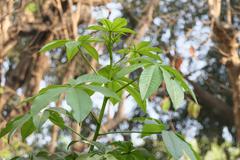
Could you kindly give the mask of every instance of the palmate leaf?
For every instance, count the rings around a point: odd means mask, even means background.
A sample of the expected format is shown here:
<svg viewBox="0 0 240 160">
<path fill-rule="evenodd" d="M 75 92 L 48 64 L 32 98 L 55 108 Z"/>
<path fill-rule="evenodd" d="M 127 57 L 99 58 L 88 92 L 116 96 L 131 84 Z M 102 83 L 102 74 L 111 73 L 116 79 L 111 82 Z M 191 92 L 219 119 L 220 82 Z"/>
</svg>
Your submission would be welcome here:
<svg viewBox="0 0 240 160">
<path fill-rule="evenodd" d="M 52 41 L 43 46 L 40 50 L 40 52 L 44 52 L 54 49 L 58 48 L 65 45 L 65 43 L 69 42 L 69 40 L 56 40 Z"/>
<path fill-rule="evenodd" d="M 162 135 L 163 141 L 167 149 L 174 159 L 175 160 L 176 160 L 180 159 L 183 155 L 187 155 L 191 160 L 196 160 L 200 159 L 198 157 L 194 152 L 189 144 L 184 141 L 177 136 L 174 132 L 170 131 L 162 131 Z"/>
<path fill-rule="evenodd" d="M 144 69 L 140 76 L 139 83 L 139 87 L 142 99 L 147 99 L 151 94 L 157 90 L 163 79 L 162 76 L 162 72 L 160 70 L 158 65 L 153 65 Z"/>
<path fill-rule="evenodd" d="M 167 91 L 170 97 L 174 107 L 176 109 L 180 106 L 184 99 L 184 92 L 179 84 L 175 78 L 174 80 L 174 77 L 169 73 L 165 70 L 163 69 L 161 69 L 163 74 L 163 76 L 166 86 Z"/>
<path fill-rule="evenodd" d="M 72 109 L 72 113 L 73 117 L 76 121 L 80 123 L 81 122 L 86 118 L 91 111 L 92 109 L 92 102 L 89 96 L 85 91 L 80 88 L 75 87 L 68 90 L 66 94 L 66 99 L 67 103 Z"/>
</svg>

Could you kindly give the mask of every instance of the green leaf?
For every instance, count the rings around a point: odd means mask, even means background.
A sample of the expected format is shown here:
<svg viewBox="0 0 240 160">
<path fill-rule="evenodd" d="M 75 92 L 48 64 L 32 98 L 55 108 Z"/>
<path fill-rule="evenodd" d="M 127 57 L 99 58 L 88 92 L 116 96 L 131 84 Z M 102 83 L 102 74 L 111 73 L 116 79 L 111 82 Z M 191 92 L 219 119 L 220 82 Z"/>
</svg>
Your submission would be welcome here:
<svg viewBox="0 0 240 160">
<path fill-rule="evenodd" d="M 99 40 L 90 36 L 91 35 L 81 35 L 83 36 L 78 36 L 80 37 L 76 40 L 79 42 L 82 44 L 88 43 L 86 44 L 93 42 L 99 42 Z"/>
<path fill-rule="evenodd" d="M 34 99 L 32 104 L 31 109 L 30 111 L 32 115 L 36 115 L 37 114 L 51 102 L 52 102 L 56 101 L 60 94 L 67 90 L 67 88 L 65 87 L 60 87 L 56 88 L 48 89 L 45 93 L 41 94 Z"/>
<path fill-rule="evenodd" d="M 84 43 L 80 45 L 87 51 L 87 52 L 91 57 L 98 61 L 98 53 L 95 48 L 88 44 Z"/>
<path fill-rule="evenodd" d="M 58 48 L 65 45 L 65 43 L 69 42 L 69 40 L 56 40 L 52 41 L 43 46 L 40 50 L 40 52 L 45 52 L 53 49 Z"/>
<path fill-rule="evenodd" d="M 136 45 L 136 50 L 141 50 L 142 48 L 146 48 L 150 46 L 152 44 L 148 41 L 143 41 L 141 42 Z"/>
<path fill-rule="evenodd" d="M 163 105 L 161 107 L 164 112 L 168 112 L 170 107 L 171 107 L 171 102 L 169 98 L 167 97 L 165 97 L 162 102 L 161 104 Z"/>
<path fill-rule="evenodd" d="M 185 153 L 191 160 L 196 160 L 198 159 L 193 151 L 191 147 L 188 143 L 184 142 L 184 141 L 174 134 L 174 132 L 170 131 L 162 131 L 162 135 L 163 141 L 167 149 L 174 159 L 176 160 L 180 159 Z"/>
<path fill-rule="evenodd" d="M 162 124 L 154 123 L 150 124 L 144 124 L 143 126 L 142 133 L 142 137 L 144 137 L 150 135 L 151 135 L 151 133 L 146 133 L 149 132 L 156 132 L 161 133 L 165 128 L 166 127 Z M 152 133 L 152 134 L 156 134 L 157 133 Z"/>
<path fill-rule="evenodd" d="M 26 138 L 32 133 L 34 133 L 32 132 L 36 129 L 33 123 L 33 118 L 31 118 L 26 122 L 24 123 L 21 129 L 22 142 L 23 140 L 24 142 Z"/>
<path fill-rule="evenodd" d="M 140 76 L 139 83 L 139 87 L 142 100 L 143 99 L 145 99 L 149 97 L 152 93 L 156 91 L 161 83 L 163 78 L 162 79 L 162 74 L 160 70 L 158 65 L 153 65 L 149 67 L 144 69 Z"/>
<path fill-rule="evenodd" d="M 62 129 L 66 128 L 65 127 L 64 121 L 60 114 L 57 112 L 50 110 L 45 111 L 48 112 L 49 112 L 49 119 L 52 123 L 56 125 Z"/>
<path fill-rule="evenodd" d="M 146 106 L 147 108 L 146 101 L 141 99 L 141 95 L 140 95 L 138 87 L 137 88 L 131 85 L 130 85 L 125 88 L 130 95 L 132 96 L 139 106 L 145 113 L 146 111 Z"/>
<path fill-rule="evenodd" d="M 112 22 L 110 20 L 106 19 L 101 19 L 100 22 L 102 24 L 104 24 L 102 25 L 106 27 L 108 31 L 111 31 L 112 29 Z"/>
<path fill-rule="evenodd" d="M 91 25 L 93 26 L 90 26 L 86 29 L 90 30 L 101 31 L 106 31 L 108 30 L 104 28 L 104 27 L 96 25 Z"/>
<path fill-rule="evenodd" d="M 182 75 L 176 70 L 170 67 L 171 66 L 162 65 L 161 67 L 170 73 L 172 73 L 175 77 L 177 81 L 178 79 L 178 81 L 182 87 L 183 87 L 186 92 L 190 93 L 196 103 L 198 103 L 197 100 L 197 99 L 193 91 L 188 85 L 185 81 Z"/>
<path fill-rule="evenodd" d="M 67 42 L 66 45 L 65 43 L 67 56 L 68 61 L 69 61 L 78 53 L 79 49 L 79 42 L 75 41 L 69 41 L 71 42 Z"/>
<path fill-rule="evenodd" d="M 28 121 L 31 117 L 31 115 L 27 113 L 28 114 L 26 114 L 23 116 L 19 118 L 12 123 L 12 128 L 9 133 L 8 136 L 8 141 L 9 143 L 10 139 L 15 132 L 20 128 L 22 127 L 24 123 Z"/>
<path fill-rule="evenodd" d="M 0 132 L 0 138 L 1 138 L 7 134 L 12 130 L 14 129 L 14 125 L 13 125 L 15 121 L 16 121 L 23 117 L 24 116 L 19 116 L 10 121 L 6 124 L 6 127 L 2 128 Z"/>
<path fill-rule="evenodd" d="M 61 115 L 62 114 L 69 117 L 70 116 L 72 118 L 69 112 L 63 108 L 57 107 L 50 107 L 45 110 L 46 111 L 51 111 L 56 112 Z"/>
<path fill-rule="evenodd" d="M 145 57 L 141 56 L 143 57 L 132 58 L 128 60 L 130 63 L 141 63 L 150 64 L 154 64 L 155 63 L 154 60 L 156 60 L 150 57 L 147 57 L 143 56 Z"/>
<path fill-rule="evenodd" d="M 72 88 L 67 92 L 66 97 L 67 104 L 71 106 L 72 110 L 72 113 L 75 120 L 80 123 L 81 122 L 84 120 L 91 111 L 92 109 L 92 102 L 88 94 L 80 88 Z"/>
<path fill-rule="evenodd" d="M 138 63 L 140 64 L 136 64 L 126 67 L 123 68 L 123 69 L 116 73 L 115 78 L 117 79 L 122 77 L 138 69 L 139 68 L 143 67 L 145 65 L 142 63 Z"/>
<path fill-rule="evenodd" d="M 88 85 L 84 85 L 80 87 L 84 88 L 89 89 L 96 92 L 100 92 L 102 94 L 106 97 L 111 97 L 119 101 L 120 101 L 120 99 L 118 95 L 108 88 L 99 86 Z"/>
<path fill-rule="evenodd" d="M 146 51 L 157 52 L 162 53 L 162 50 L 160 48 L 154 47 L 149 47 L 141 49 L 141 51 Z"/>
<path fill-rule="evenodd" d="M 136 117 L 132 119 L 132 121 L 141 122 L 142 123 L 146 121 L 151 122 L 162 125 L 163 124 L 160 120 L 150 117 Z"/>
<path fill-rule="evenodd" d="M 47 120 L 49 116 L 49 113 L 48 112 L 44 112 L 39 115 L 39 114 L 33 116 L 33 123 L 35 127 L 37 130 L 37 131 L 41 131 L 40 130 L 42 126 Z"/>
<path fill-rule="evenodd" d="M 113 31 L 115 31 L 115 29 L 123 27 L 127 25 L 127 20 L 124 18 L 118 18 L 114 19 L 112 26 Z"/>
<path fill-rule="evenodd" d="M 84 74 L 86 75 L 82 75 L 77 78 L 74 83 L 77 85 L 80 84 L 88 82 L 103 83 L 107 83 L 111 81 L 106 78 L 100 75 L 92 74 Z"/>
<path fill-rule="evenodd" d="M 129 33 L 135 34 L 136 32 L 128 28 L 118 28 L 120 29 L 115 29 L 116 31 L 115 32 Z"/>
<path fill-rule="evenodd" d="M 125 49 L 121 49 L 117 51 L 117 53 L 122 54 L 128 54 L 130 52 L 129 48 L 123 48 Z"/>
<path fill-rule="evenodd" d="M 148 57 L 150 57 L 156 60 L 160 60 L 162 59 L 158 56 L 160 55 L 154 54 L 152 52 L 146 51 L 143 51 L 139 52 L 139 53 Z"/>
<path fill-rule="evenodd" d="M 181 87 L 178 82 L 174 79 L 172 75 L 167 72 L 166 70 L 162 69 L 164 80 L 166 84 L 166 88 L 169 95 L 173 104 L 174 108 L 176 109 L 180 106 L 184 99 L 184 93 Z"/>
<path fill-rule="evenodd" d="M 119 96 L 117 97 L 121 97 L 123 92 L 122 91 L 122 90 L 117 93 L 116 92 L 118 90 L 122 87 L 121 83 L 120 85 L 118 81 L 113 81 L 107 84 L 107 88 L 111 89 L 113 91 Z M 114 98 L 110 98 L 109 100 L 111 101 L 113 105 L 114 105 L 120 101 L 118 100 L 117 100 Z"/>
</svg>

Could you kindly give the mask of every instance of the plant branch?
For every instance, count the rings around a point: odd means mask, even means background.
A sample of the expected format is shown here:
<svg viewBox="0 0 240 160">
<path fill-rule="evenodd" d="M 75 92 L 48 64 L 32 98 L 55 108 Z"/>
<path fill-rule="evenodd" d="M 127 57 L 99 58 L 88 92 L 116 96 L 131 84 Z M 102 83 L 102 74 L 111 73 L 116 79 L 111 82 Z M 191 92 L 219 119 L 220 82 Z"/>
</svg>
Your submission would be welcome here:
<svg viewBox="0 0 240 160">
<path fill-rule="evenodd" d="M 96 70 L 94 68 L 90 63 L 89 61 L 80 50 L 80 47 L 79 49 L 79 53 L 80 55 L 87 64 L 93 71 L 95 74 L 98 74 Z"/>
<path fill-rule="evenodd" d="M 99 118 L 96 130 L 94 134 L 93 141 L 92 139 L 93 142 L 96 141 L 99 135 L 99 133 L 101 126 L 102 121 L 104 114 L 104 113 L 108 99 L 110 99 L 108 97 L 104 97 L 101 109 L 99 116 Z M 91 145 L 89 150 L 90 151 L 88 152 L 93 151 L 94 147 L 95 146 Z"/>
</svg>

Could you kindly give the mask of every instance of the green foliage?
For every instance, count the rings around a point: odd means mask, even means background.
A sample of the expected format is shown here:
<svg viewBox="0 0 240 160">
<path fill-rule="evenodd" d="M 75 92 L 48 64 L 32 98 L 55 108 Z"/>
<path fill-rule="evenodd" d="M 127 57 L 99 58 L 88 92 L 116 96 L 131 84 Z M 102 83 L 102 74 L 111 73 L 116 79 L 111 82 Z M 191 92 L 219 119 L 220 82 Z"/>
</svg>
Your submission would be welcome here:
<svg viewBox="0 0 240 160">
<path fill-rule="evenodd" d="M 92 108 L 92 102 L 88 94 L 80 88 L 72 88 L 68 90 L 66 97 L 67 103 L 71 106 L 74 119 L 78 122 L 82 122 L 87 116 L 90 112 Z M 82 98 L 79 98 L 80 97 Z"/>
<path fill-rule="evenodd" d="M 62 129 L 68 129 L 78 135 L 80 141 L 90 145 L 90 149 L 89 153 L 77 154 L 50 155 L 46 152 L 40 152 L 31 156 L 40 159 L 47 159 L 51 158 L 60 159 L 79 160 L 84 159 L 93 160 L 153 160 L 155 159 L 146 149 L 134 147 L 131 142 L 114 142 L 108 145 L 96 142 L 98 137 L 107 102 L 110 101 L 114 104 L 119 103 L 124 89 L 132 96 L 140 108 L 147 113 L 147 99 L 155 92 L 157 92 L 160 85 L 165 82 L 167 91 L 175 109 L 179 107 L 184 99 L 184 92 L 190 93 L 196 102 L 196 97 L 179 72 L 172 68 L 163 64 L 160 56 L 161 50 L 156 47 L 152 47 L 150 42 L 143 41 L 137 44 L 132 44 L 125 48 L 118 50 L 117 53 L 123 55 L 122 59 L 118 62 L 114 62 L 112 53 L 116 53 L 113 49 L 113 46 L 120 42 L 123 35 L 134 33 L 134 31 L 126 27 L 127 23 L 126 19 L 118 18 L 113 21 L 106 19 L 99 20 L 99 25 L 95 25 L 88 27 L 89 30 L 100 31 L 101 35 L 99 40 L 88 35 L 81 36 L 76 40 L 56 40 L 44 45 L 40 52 L 44 52 L 61 47 L 66 47 L 66 56 L 69 62 L 79 53 L 81 57 L 86 63 L 96 73 L 82 75 L 75 79 L 69 80 L 67 84 L 49 86 L 43 89 L 35 96 L 26 99 L 23 103 L 32 103 L 30 111 L 23 116 L 17 117 L 8 123 L 5 128 L 0 131 L 0 138 L 8 134 L 9 139 L 17 130 L 21 130 L 22 139 L 25 140 L 32 132 L 40 130 L 42 125 L 48 120 Z M 166 131 L 169 127 L 158 120 L 148 117 L 140 117 L 136 120 L 144 123 L 141 131 L 142 137 L 154 134 L 162 134 L 163 141 L 168 151 L 173 158 L 177 159 L 185 155 L 191 158 L 192 160 L 199 159 L 188 143 L 172 131 Z M 75 131 L 64 122 L 66 117 L 78 123 L 82 123 L 91 112 L 93 107 L 91 97 L 94 92 L 100 92 L 104 97 L 102 107 L 98 118 L 94 117 L 96 121 L 96 129 L 93 140 L 89 140 Z M 90 44 L 93 43 L 104 42 L 108 52 L 110 61 L 109 65 L 103 66 L 100 70 L 95 71 L 85 56 L 87 54 L 98 61 L 99 57 L 98 53 L 95 48 Z M 50 102 L 55 102 L 59 99 L 60 95 L 64 95 L 68 105 L 72 108 L 71 113 L 62 108 L 49 106 Z M 135 79 L 131 79 L 128 75 L 136 71 L 142 71 L 140 75 Z M 79 141 L 73 141 L 68 145 L 70 146 Z M 170 100 L 167 104 L 167 109 L 170 105 Z"/>
<path fill-rule="evenodd" d="M 141 74 L 139 81 L 139 85 L 141 97 L 142 99 L 146 99 L 154 93 L 158 88 L 161 83 L 163 78 L 162 79 L 162 74 L 160 70 L 158 65 L 152 65 L 152 66 L 145 68 Z"/>
<path fill-rule="evenodd" d="M 179 159 L 184 156 L 186 156 L 190 158 L 192 160 L 196 160 L 200 158 L 196 155 L 196 154 L 192 149 L 190 145 L 182 139 L 177 136 L 174 132 L 170 131 L 163 131 L 162 134 L 163 141 L 165 144 L 167 148 L 167 149 L 174 159 Z"/>
<path fill-rule="evenodd" d="M 184 92 L 181 87 L 179 83 L 175 80 L 174 81 L 174 77 L 171 77 L 171 73 L 170 75 L 166 70 L 162 69 L 162 71 L 163 75 L 167 90 L 172 101 L 175 108 L 176 109 L 178 108 L 183 101 L 184 99 Z"/>
</svg>

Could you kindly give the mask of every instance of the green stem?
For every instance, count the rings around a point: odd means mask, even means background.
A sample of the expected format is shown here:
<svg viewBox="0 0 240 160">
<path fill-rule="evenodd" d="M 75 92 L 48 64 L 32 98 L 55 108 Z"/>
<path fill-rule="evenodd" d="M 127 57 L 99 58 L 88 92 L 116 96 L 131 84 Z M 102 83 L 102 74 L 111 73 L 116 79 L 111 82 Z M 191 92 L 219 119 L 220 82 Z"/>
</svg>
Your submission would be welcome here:
<svg viewBox="0 0 240 160">
<path fill-rule="evenodd" d="M 96 123 L 96 124 L 100 124 L 99 123 L 98 119 L 95 114 L 91 111 L 90 114 L 93 119 Z"/>
<path fill-rule="evenodd" d="M 108 48 L 110 48 L 108 50 L 110 59 L 110 63 L 111 69 L 113 64 L 113 59 L 112 48 L 112 44 L 113 46 L 112 41 L 112 32 L 109 32 L 109 44 Z"/>
<path fill-rule="evenodd" d="M 149 134 L 158 134 L 161 132 L 149 132 L 135 131 L 112 131 L 114 132 L 100 133 L 99 132 L 99 136 L 101 136 L 111 134 L 119 134 L 117 133 L 126 134 L 136 133 Z"/>
<path fill-rule="evenodd" d="M 110 97 L 104 97 L 104 98 L 100 112 L 99 116 L 96 130 L 94 134 L 93 140 L 92 140 L 93 142 L 97 140 L 98 136 L 102 134 L 99 133 L 101 127 L 102 121 L 104 114 L 107 102 L 109 98 Z M 120 88 L 115 92 L 118 92 L 120 91 L 129 85 L 135 82 L 137 79 L 135 79 L 133 80 Z M 95 146 L 91 145 L 89 150 L 90 151 L 88 152 L 93 151 L 94 147 Z"/>
<path fill-rule="evenodd" d="M 81 51 L 80 52 L 79 50 L 80 55 L 87 64 L 93 71 L 95 74 L 99 74 L 97 72 L 93 67 L 89 61 L 84 55 Z M 78 49 L 80 50 L 80 48 Z"/>
<path fill-rule="evenodd" d="M 66 128 L 70 130 L 77 135 L 82 139 L 85 140 L 89 140 L 83 136 L 71 128 L 72 127 L 65 126 Z"/>
<path fill-rule="evenodd" d="M 101 125 L 105 110 L 108 99 L 108 97 L 104 97 L 102 105 L 99 116 L 99 118 L 96 130 L 94 134 L 93 141 L 92 139 L 93 142 L 96 141 L 99 135 L 99 130 L 100 132 Z M 90 151 L 88 152 L 93 151 L 94 147 L 95 146 L 91 145 L 89 150 Z"/>
</svg>

